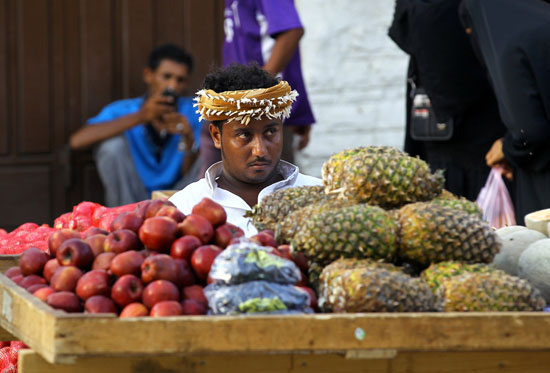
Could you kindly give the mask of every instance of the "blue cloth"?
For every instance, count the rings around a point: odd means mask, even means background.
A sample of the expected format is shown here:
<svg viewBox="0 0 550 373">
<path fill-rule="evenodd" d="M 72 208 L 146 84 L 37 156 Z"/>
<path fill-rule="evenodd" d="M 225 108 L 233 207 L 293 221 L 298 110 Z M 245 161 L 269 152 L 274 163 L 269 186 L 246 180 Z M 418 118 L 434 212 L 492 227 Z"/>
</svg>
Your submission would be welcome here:
<svg viewBox="0 0 550 373">
<path fill-rule="evenodd" d="M 155 146 L 146 134 L 146 125 L 140 124 L 124 132 L 129 145 L 130 152 L 138 174 L 148 192 L 155 190 L 168 189 L 181 178 L 181 167 L 186 151 L 179 151 L 178 146 L 180 139 L 180 135 L 170 135 L 161 152 L 160 163 L 155 156 Z M 143 97 L 115 101 L 104 107 L 98 115 L 88 120 L 86 124 L 91 125 L 117 119 L 123 116 L 137 112 L 145 102 Z M 177 111 L 186 117 L 193 131 L 195 143 L 199 145 L 201 125 L 191 97 L 180 97 L 177 102 Z"/>
</svg>

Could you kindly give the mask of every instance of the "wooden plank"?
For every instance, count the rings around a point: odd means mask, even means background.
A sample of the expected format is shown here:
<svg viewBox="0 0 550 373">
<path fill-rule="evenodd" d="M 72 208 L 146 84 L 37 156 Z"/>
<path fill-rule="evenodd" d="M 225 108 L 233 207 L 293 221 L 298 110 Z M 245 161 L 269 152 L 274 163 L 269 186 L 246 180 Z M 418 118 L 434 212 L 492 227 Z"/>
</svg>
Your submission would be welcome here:
<svg viewBox="0 0 550 373">
<path fill-rule="evenodd" d="M 412 352 L 400 353 L 390 364 L 392 373 L 436 373 L 440 372 L 451 373 L 473 372 L 480 373 L 505 372 L 508 373 L 541 373 L 550 371 L 550 355 L 549 351 L 498 351 L 494 352 L 480 351 L 473 352 Z"/>
<path fill-rule="evenodd" d="M 18 143 L 17 149 L 19 153 L 26 154 L 48 153 L 52 150 L 50 128 L 51 121 L 50 88 L 50 56 L 49 33 L 49 3 L 41 0 L 17 1 L 17 24 L 18 50 L 17 61 L 18 65 L 17 72 L 18 85 L 17 110 L 18 124 L 16 128 Z"/>
<path fill-rule="evenodd" d="M 180 190 L 154 190 L 151 195 L 151 199 L 158 199 L 163 198 L 167 199 L 171 197 L 174 194 Z"/>
<path fill-rule="evenodd" d="M 2 2 L 0 5 L 0 80 L 4 83 L 0 85 L 0 155 L 6 155 L 9 151 L 9 137 L 8 133 L 9 117 L 9 95 L 8 95 L 10 80 L 7 78 L 11 75 L 8 73 L 9 69 L 10 54 L 8 48 L 9 23 L 10 17 L 8 13 L 8 2 Z"/>
<path fill-rule="evenodd" d="M 19 265 L 19 261 L 20 255 L 0 255 L 0 272 L 4 273 L 5 271 L 11 267 Z"/>
<path fill-rule="evenodd" d="M 146 86 L 143 80 L 143 70 L 147 63 L 148 56 L 153 47 L 153 3 L 149 0 L 122 0 L 122 73 L 123 93 L 124 97 L 134 97 L 144 95 Z"/>
<path fill-rule="evenodd" d="M 207 316 L 130 319 L 119 319 L 114 316 L 71 314 L 53 310 L 0 274 L 0 326 L 30 346 L 49 362 L 65 362 L 88 355 L 121 356 L 148 354 L 262 353 L 321 352 L 345 353 L 354 360 L 386 360 L 397 354 L 380 354 L 386 350 L 396 350 L 398 355 L 404 351 L 449 351 L 550 350 L 550 315 L 546 313 L 471 313 L 341 314 L 278 316 L 249 316 L 243 317 Z"/>
<path fill-rule="evenodd" d="M 92 373 L 106 370 L 119 373 L 150 373 L 154 372 L 171 373 L 175 372 L 196 373 L 217 373 L 221 372 L 228 373 L 257 372 L 267 373 L 290 372 L 292 355 L 214 355 L 192 356 L 143 356 L 121 357 L 109 357 L 99 356 L 79 358 L 73 364 L 50 364 L 33 350 L 21 350 L 18 363 L 19 372 L 63 373 L 67 372 Z"/>
<path fill-rule="evenodd" d="M 51 180 L 51 171 L 48 165 L 14 165 L 0 167 L 0 205 L 4 209 L 0 216 L 0 227 L 9 231 L 26 222 L 32 221 L 39 225 L 44 223 L 51 224 L 51 218 L 50 214 L 51 208 L 50 194 Z"/>
<path fill-rule="evenodd" d="M 5 276 L 0 273 L 0 327 L 15 336 L 10 340 L 22 340 L 26 344 L 32 348 L 40 348 L 44 357 L 48 357 L 53 361 L 53 352 L 55 349 L 55 338 L 57 337 L 55 329 L 56 323 L 55 319 L 61 312 L 55 311 L 50 307 L 39 299 L 34 297 L 25 290 L 17 285 Z"/>
<path fill-rule="evenodd" d="M 439 353 L 421 352 L 410 352 L 400 353 L 395 360 L 346 360 L 343 355 L 331 354 L 284 354 L 280 355 L 268 354 L 257 354 L 178 356 L 149 356 L 115 357 L 92 356 L 80 358 L 71 364 L 50 364 L 33 350 L 21 350 L 19 354 L 19 372 L 63 373 L 67 372 L 92 373 L 107 370 L 120 373 L 157 372 L 216 373 L 220 372 L 229 373 L 254 372 L 273 373 L 279 372 L 290 373 L 432 373 L 438 372 L 449 373 L 475 372 L 480 373 L 505 372 L 510 373 L 539 373 L 548 372 L 550 357 L 549 351 L 519 352 L 443 352 Z"/>
<path fill-rule="evenodd" d="M 550 316 L 542 313 L 463 314 L 455 313 L 427 314 L 343 314 L 273 317 L 261 316 L 233 317 L 182 317 L 136 320 L 100 319 L 72 316 L 58 319 L 56 344 L 58 355 L 83 355 L 91 351 L 102 354 L 156 353 L 161 351 L 167 353 L 242 352 L 341 351 L 361 349 L 382 349 L 438 351 L 484 350 L 543 349 L 550 348 Z M 357 328 L 365 330 L 365 338 L 361 340 L 355 337 Z M 122 344 L 112 335 L 133 336 Z M 151 342 L 144 344 L 143 339 Z"/>
</svg>

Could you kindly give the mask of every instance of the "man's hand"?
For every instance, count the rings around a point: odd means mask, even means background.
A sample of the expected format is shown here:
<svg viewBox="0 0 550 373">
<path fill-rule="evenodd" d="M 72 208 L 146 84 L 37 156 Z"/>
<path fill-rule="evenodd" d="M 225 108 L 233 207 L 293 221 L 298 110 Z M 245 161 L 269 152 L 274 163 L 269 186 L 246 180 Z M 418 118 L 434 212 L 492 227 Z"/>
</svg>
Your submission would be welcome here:
<svg viewBox="0 0 550 373">
<path fill-rule="evenodd" d="M 160 120 L 156 120 L 152 122 L 159 132 L 163 130 L 171 134 L 181 135 L 183 140 L 185 144 L 185 149 L 192 149 L 194 142 L 194 135 L 191 127 L 186 117 L 178 112 L 170 112 L 162 116 Z"/>
<path fill-rule="evenodd" d="M 499 167 L 502 175 L 511 181 L 513 178 L 513 173 L 511 168 L 506 161 L 502 148 L 503 148 L 502 138 L 495 141 L 489 151 L 486 155 L 486 162 L 489 167 Z"/>
<path fill-rule="evenodd" d="M 300 139 L 298 145 L 298 150 L 303 150 L 308 144 L 310 139 L 311 125 L 308 125 L 304 126 L 291 126 L 291 130 L 295 135 L 300 136 Z"/>
<path fill-rule="evenodd" d="M 505 157 L 502 149 L 503 145 L 502 142 L 502 138 L 495 141 L 492 146 L 488 153 L 486 155 L 486 162 L 489 167 L 492 167 L 503 162 L 505 162 Z"/>
<path fill-rule="evenodd" d="M 162 120 L 163 115 L 174 112 L 175 108 L 171 105 L 172 103 L 172 98 L 159 95 L 149 97 L 146 102 L 142 106 L 139 111 L 141 122 L 146 123 Z"/>
</svg>

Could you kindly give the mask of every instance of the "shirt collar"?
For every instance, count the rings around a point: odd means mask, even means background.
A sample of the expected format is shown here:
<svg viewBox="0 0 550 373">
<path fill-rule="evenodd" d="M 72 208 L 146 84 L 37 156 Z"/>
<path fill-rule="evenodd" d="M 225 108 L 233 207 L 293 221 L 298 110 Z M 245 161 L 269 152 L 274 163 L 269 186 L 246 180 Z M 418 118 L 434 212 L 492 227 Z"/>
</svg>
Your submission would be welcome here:
<svg viewBox="0 0 550 373">
<path fill-rule="evenodd" d="M 290 185 L 290 186 L 294 185 L 299 174 L 299 168 L 292 164 L 281 159 L 277 167 L 283 178 L 283 179 L 264 188 L 259 194 L 258 201 L 261 201 L 264 196 L 272 192 Z M 205 179 L 208 187 L 213 196 L 218 188 L 216 180 L 221 174 L 223 169 L 223 161 L 219 161 L 208 168 L 205 174 Z M 223 190 L 229 194 L 231 192 Z"/>
</svg>

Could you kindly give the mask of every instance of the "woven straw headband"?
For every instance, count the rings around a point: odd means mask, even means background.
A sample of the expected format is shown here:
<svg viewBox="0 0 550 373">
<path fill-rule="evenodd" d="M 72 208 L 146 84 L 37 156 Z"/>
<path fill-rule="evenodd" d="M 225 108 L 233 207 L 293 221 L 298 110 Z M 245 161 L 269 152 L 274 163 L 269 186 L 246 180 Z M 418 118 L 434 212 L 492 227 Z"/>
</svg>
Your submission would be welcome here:
<svg viewBox="0 0 550 373">
<path fill-rule="evenodd" d="M 292 105 L 298 95 L 296 91 L 291 89 L 290 85 L 285 81 L 281 81 L 277 85 L 267 88 L 233 91 L 227 91 L 219 93 L 212 90 L 200 90 L 196 94 L 194 107 L 199 107 L 197 111 L 200 115 L 199 121 L 204 119 L 210 121 L 215 121 L 226 120 L 229 122 L 237 120 L 246 125 L 250 122 L 250 119 L 260 119 L 264 116 L 271 119 L 285 119 L 289 117 Z"/>
</svg>

